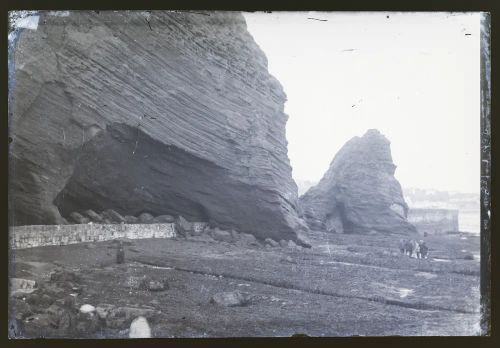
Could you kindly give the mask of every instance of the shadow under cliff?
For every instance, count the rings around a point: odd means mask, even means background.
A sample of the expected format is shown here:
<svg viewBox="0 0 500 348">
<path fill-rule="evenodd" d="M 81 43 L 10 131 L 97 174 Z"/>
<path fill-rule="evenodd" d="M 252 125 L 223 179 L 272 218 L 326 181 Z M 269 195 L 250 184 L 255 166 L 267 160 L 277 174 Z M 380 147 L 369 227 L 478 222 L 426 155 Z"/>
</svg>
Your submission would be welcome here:
<svg viewBox="0 0 500 348">
<path fill-rule="evenodd" d="M 142 131 L 140 126 L 134 127 L 119 123 L 113 123 L 100 131 L 83 146 L 76 162 L 73 173 L 62 190 L 56 197 L 54 201 L 62 216 L 67 217 L 73 212 L 89 209 L 99 212 L 108 209 L 113 209 L 124 215 L 138 215 L 143 212 L 148 212 L 154 215 L 181 215 L 192 221 L 206 221 L 215 226 L 249 232 L 260 238 L 295 239 L 294 232 L 286 228 L 286 222 L 276 218 L 277 214 L 276 207 L 280 208 L 278 195 L 268 191 L 265 195 L 262 189 L 241 182 L 232 177 L 226 169 L 174 146 L 157 141 Z M 262 196 L 269 197 L 277 196 L 275 201 L 263 201 Z"/>
</svg>

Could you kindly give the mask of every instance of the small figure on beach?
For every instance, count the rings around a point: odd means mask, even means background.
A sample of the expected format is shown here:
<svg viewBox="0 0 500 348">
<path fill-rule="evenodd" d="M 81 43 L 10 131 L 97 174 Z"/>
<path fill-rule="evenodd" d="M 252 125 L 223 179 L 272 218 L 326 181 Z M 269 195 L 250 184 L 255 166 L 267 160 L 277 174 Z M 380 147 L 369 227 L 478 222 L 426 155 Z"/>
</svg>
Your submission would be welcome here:
<svg viewBox="0 0 500 348">
<path fill-rule="evenodd" d="M 399 248 L 401 253 L 404 254 L 405 254 L 406 248 L 406 240 L 404 239 L 400 239 L 399 244 Z"/>
<path fill-rule="evenodd" d="M 410 240 L 400 239 L 398 246 L 402 254 L 407 255 L 411 258 L 416 258 L 420 259 L 423 258 L 427 258 L 428 254 L 428 248 L 426 244 L 423 240 L 416 241 L 412 239 Z"/>
<path fill-rule="evenodd" d="M 420 258 L 420 245 L 417 241 L 413 240 L 412 239 L 413 250 L 413 254 L 410 254 L 410 257 L 413 257 L 414 254 L 415 258 Z"/>
<path fill-rule="evenodd" d="M 405 255 L 407 255 L 411 258 L 414 252 L 415 248 L 415 244 L 416 244 L 414 240 L 406 240 L 405 243 L 404 251 Z"/>
<path fill-rule="evenodd" d="M 118 264 L 123 264 L 125 259 L 124 247 L 123 246 L 123 241 L 120 240 L 119 243 L 117 251 L 116 258 Z"/>
<path fill-rule="evenodd" d="M 428 255 L 428 250 L 429 250 L 425 242 L 426 241 L 420 240 L 418 244 L 419 244 L 419 258 L 423 258 L 427 259 Z"/>
</svg>

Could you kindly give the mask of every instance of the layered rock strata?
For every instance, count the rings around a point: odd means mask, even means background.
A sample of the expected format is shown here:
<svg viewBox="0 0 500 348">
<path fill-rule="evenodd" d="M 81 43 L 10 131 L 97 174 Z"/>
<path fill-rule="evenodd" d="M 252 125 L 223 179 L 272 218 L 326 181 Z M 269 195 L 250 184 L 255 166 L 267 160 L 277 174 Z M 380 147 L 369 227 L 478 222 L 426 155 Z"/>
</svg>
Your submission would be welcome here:
<svg viewBox="0 0 500 348">
<path fill-rule="evenodd" d="M 307 191 L 300 199 L 301 214 L 307 222 L 311 229 L 322 230 L 339 233 L 369 233 L 373 231 L 383 233 L 400 233 L 404 234 L 416 232 L 416 228 L 407 221 L 408 207 L 403 197 L 401 187 L 394 175 L 396 167 L 393 163 L 390 148 L 390 142 L 378 131 L 373 129 L 368 131 L 361 137 L 355 137 L 347 142 L 340 150 L 332 161 L 328 170 L 319 183 Z"/>
<path fill-rule="evenodd" d="M 209 222 L 213 225 L 251 233 L 260 238 L 297 240 L 297 231 L 306 230 L 297 213 L 297 188 L 291 177 L 285 133 L 286 115 L 283 110 L 286 97 L 279 82 L 268 73 L 266 58 L 247 30 L 243 15 L 236 13 L 76 11 L 62 14 L 39 12 L 36 28 L 18 30 L 10 52 L 9 130 L 12 141 L 10 145 L 10 225 L 63 223 L 73 212 L 114 210 L 121 216 L 137 216 L 141 214 L 185 216 L 188 220 Z"/>
</svg>

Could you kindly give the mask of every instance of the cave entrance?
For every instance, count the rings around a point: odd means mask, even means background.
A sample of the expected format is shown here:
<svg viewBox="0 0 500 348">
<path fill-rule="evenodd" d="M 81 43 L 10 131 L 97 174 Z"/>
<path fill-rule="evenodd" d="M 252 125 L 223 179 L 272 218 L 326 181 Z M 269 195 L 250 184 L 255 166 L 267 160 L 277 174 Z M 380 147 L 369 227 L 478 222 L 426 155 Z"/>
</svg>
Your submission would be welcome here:
<svg viewBox="0 0 500 348">
<path fill-rule="evenodd" d="M 98 131 L 81 149 L 72 174 L 65 186 L 56 197 L 54 201 L 62 216 L 68 219 L 73 212 L 83 213 L 89 209 L 98 213 L 110 209 L 114 210 L 123 216 L 127 215 L 138 216 L 143 213 L 148 213 L 154 216 L 165 215 L 182 216 L 191 221 L 209 221 L 209 214 L 205 206 L 193 197 L 191 188 L 196 185 L 198 178 L 193 177 L 193 173 L 202 171 L 208 167 L 206 163 L 173 146 L 163 144 L 153 139 L 138 128 L 122 124 L 111 124 L 104 130 Z M 191 170 L 197 166 L 199 170 Z"/>
</svg>

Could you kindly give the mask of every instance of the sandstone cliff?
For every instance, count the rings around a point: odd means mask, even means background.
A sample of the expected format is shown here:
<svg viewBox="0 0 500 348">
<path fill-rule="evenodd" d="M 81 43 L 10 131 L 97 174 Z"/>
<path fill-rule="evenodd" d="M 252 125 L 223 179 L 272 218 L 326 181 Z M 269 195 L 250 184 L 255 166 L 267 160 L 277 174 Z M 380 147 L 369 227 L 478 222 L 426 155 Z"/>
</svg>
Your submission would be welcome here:
<svg viewBox="0 0 500 348">
<path fill-rule="evenodd" d="M 369 130 L 361 137 L 355 137 L 346 143 L 337 154 L 331 163 L 329 169 L 319 183 L 307 191 L 300 199 L 301 213 L 311 229 L 324 230 L 340 233 L 367 233 L 373 231 L 385 233 L 414 233 L 417 229 L 407 221 L 408 207 L 404 200 L 399 182 L 395 179 L 394 174 L 396 167 L 393 163 L 390 148 L 390 143 L 378 130 Z"/>
<path fill-rule="evenodd" d="M 12 139 L 10 146 L 10 225 L 61 223 L 73 211 L 113 209 L 123 215 L 137 215 L 141 213 L 181 215 L 191 220 L 208 221 L 213 225 L 252 233 L 261 238 L 298 240 L 296 232 L 305 228 L 297 214 L 297 188 L 291 177 L 285 133 L 287 116 L 284 112 L 285 95 L 279 82 L 268 73 L 266 57 L 248 32 L 242 14 L 233 13 L 77 11 L 60 15 L 40 12 L 37 28 L 20 30 L 10 52 L 9 132 Z"/>
</svg>

